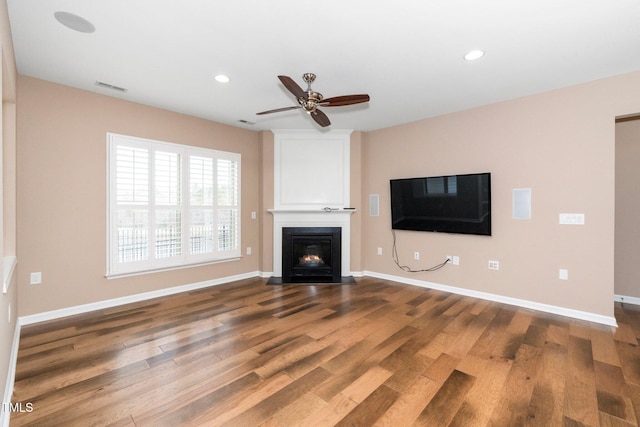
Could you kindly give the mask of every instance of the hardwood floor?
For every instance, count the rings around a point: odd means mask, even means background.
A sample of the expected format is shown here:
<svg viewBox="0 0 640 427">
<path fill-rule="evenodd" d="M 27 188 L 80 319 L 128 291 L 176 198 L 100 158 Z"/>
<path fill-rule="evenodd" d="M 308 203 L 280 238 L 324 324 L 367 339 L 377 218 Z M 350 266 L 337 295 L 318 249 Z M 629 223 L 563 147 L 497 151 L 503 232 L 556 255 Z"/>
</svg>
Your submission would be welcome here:
<svg viewBox="0 0 640 427">
<path fill-rule="evenodd" d="M 11 414 L 11 425 L 217 426 L 372 426 L 637 426 L 640 419 L 640 307 L 616 304 L 617 329 L 497 303 L 365 277 L 355 285 L 269 286 L 261 279 L 248 280 L 26 327 L 22 330 L 13 402 L 31 403 L 34 411 Z"/>
</svg>

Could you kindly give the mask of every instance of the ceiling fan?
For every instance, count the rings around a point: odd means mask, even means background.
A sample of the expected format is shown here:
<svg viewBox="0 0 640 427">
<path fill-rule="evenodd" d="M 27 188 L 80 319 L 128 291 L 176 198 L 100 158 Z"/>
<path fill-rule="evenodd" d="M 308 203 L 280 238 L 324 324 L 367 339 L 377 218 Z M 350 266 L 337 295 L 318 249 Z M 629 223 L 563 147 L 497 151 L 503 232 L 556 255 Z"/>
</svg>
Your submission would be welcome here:
<svg viewBox="0 0 640 427">
<path fill-rule="evenodd" d="M 278 77 L 283 84 L 296 98 L 299 105 L 270 110 L 257 113 L 257 115 L 267 114 L 302 108 L 313 118 L 316 123 L 323 127 L 329 126 L 331 122 L 325 113 L 318 109 L 318 107 L 326 107 L 343 106 L 367 102 L 371 99 L 368 94 L 347 95 L 328 98 L 324 99 L 321 93 L 316 92 L 311 89 L 311 84 L 315 81 L 316 75 L 312 73 L 305 73 L 302 77 L 308 86 L 306 91 L 301 88 L 293 79 L 287 76 L 280 75 Z"/>
</svg>

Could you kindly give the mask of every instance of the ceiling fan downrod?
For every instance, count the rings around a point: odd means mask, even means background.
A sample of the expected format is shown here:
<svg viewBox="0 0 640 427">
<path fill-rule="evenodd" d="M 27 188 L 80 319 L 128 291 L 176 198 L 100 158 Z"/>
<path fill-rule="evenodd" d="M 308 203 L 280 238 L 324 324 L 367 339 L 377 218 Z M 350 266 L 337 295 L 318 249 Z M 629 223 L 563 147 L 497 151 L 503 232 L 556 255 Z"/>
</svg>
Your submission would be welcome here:
<svg viewBox="0 0 640 427">
<path fill-rule="evenodd" d="M 311 84 L 315 81 L 316 77 L 315 73 L 306 73 L 302 76 L 308 87 L 306 92 L 307 98 L 300 97 L 298 100 L 299 103 L 304 109 L 308 114 L 310 114 L 315 111 L 319 103 L 323 98 L 322 94 L 318 92 L 314 92 L 311 88 Z"/>
</svg>

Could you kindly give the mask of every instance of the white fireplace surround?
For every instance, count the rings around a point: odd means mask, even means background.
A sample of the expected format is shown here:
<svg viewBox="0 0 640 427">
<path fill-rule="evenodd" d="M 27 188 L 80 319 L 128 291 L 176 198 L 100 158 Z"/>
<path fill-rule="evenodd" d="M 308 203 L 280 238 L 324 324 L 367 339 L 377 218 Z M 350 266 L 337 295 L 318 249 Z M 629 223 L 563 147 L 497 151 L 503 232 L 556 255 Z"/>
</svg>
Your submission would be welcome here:
<svg viewBox="0 0 640 427">
<path fill-rule="evenodd" d="M 341 275 L 344 277 L 351 276 L 350 263 L 350 215 L 354 210 L 338 210 L 329 212 L 319 211 L 300 210 L 300 211 L 269 209 L 274 217 L 274 228 L 273 275 L 276 277 L 282 277 L 282 229 L 285 227 L 339 227 L 342 229 L 341 234 Z"/>
<path fill-rule="evenodd" d="M 282 228 L 287 227 L 341 227 L 341 276 L 351 276 L 350 255 L 350 216 L 354 211 L 350 204 L 350 138 L 351 130 L 331 130 L 322 132 L 315 130 L 274 130 L 274 208 L 267 210 L 274 216 L 273 253 L 273 276 L 282 277 Z"/>
</svg>

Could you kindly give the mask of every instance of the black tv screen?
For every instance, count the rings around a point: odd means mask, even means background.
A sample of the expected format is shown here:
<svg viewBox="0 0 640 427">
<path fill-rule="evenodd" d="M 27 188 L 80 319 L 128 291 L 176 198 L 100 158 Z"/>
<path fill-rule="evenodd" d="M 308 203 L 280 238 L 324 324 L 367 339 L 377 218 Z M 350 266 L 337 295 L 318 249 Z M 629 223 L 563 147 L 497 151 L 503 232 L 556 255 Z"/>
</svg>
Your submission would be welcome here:
<svg viewBox="0 0 640 427">
<path fill-rule="evenodd" d="M 392 224 L 392 229 L 483 235 L 491 235 L 491 184 L 490 173 L 469 174 L 401 179 L 394 179 L 390 180 Z"/>
</svg>

